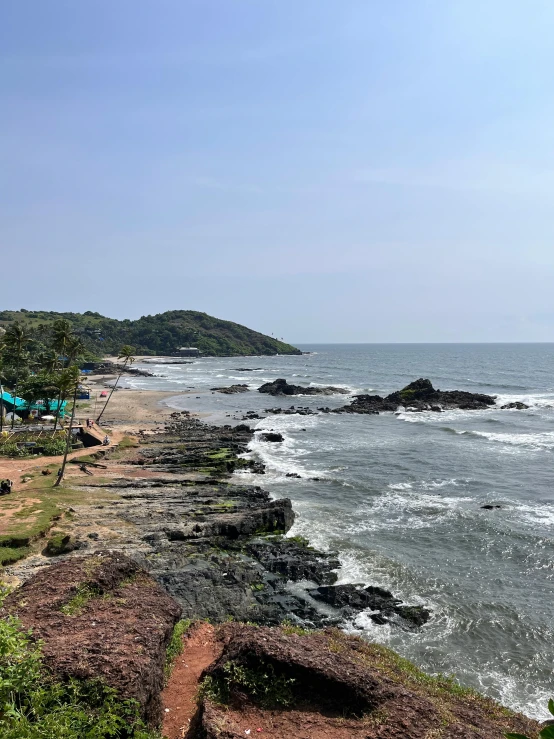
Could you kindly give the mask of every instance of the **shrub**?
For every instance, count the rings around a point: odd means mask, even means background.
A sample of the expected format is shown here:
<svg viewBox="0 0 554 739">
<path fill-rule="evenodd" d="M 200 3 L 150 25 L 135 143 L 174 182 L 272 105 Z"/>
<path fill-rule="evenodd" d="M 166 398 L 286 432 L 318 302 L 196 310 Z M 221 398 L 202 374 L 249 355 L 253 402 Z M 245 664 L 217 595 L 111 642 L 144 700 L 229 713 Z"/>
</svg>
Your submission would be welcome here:
<svg viewBox="0 0 554 739">
<path fill-rule="evenodd" d="M 148 731 L 138 717 L 136 701 L 119 701 L 114 690 L 97 681 L 84 683 L 73 679 L 63 684 L 55 681 L 43 666 L 40 645 L 32 642 L 30 632 L 23 631 L 17 619 L 10 617 L 0 620 L 0 734 L 3 739 L 106 739 L 155 739 L 155 735 Z"/>
<path fill-rule="evenodd" d="M 49 456 L 56 456 L 63 455 L 65 451 L 66 441 L 64 438 L 57 438 L 55 439 L 50 439 L 46 440 L 43 444 L 43 454 Z"/>
</svg>

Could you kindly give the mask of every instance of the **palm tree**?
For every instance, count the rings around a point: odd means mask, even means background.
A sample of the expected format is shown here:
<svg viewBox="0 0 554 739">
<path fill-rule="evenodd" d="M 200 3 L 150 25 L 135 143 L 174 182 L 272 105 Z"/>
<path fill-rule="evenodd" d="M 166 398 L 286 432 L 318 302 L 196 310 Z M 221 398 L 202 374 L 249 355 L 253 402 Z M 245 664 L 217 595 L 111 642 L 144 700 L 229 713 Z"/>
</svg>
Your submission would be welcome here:
<svg viewBox="0 0 554 739">
<path fill-rule="evenodd" d="M 118 359 L 124 361 L 119 374 L 114 384 L 106 402 L 102 410 L 96 420 L 96 423 L 99 423 L 102 416 L 123 373 L 126 367 L 130 364 L 135 361 L 135 357 L 133 355 L 135 351 L 135 348 L 129 345 L 124 345 L 119 352 Z"/>
<path fill-rule="evenodd" d="M 57 478 L 54 484 L 54 487 L 59 486 L 64 476 L 67 458 L 71 444 L 71 440 L 72 436 L 71 432 L 74 420 L 77 396 L 79 386 L 80 374 L 78 366 L 73 366 L 63 370 L 66 374 L 68 391 L 73 393 L 73 407 L 70 422 L 67 431 L 66 443 L 62 465 L 62 466 L 58 473 Z"/>
<path fill-rule="evenodd" d="M 58 354 L 58 360 L 61 366 L 63 366 L 65 361 L 67 367 L 67 349 L 74 336 L 73 330 L 71 324 L 66 320 L 56 320 L 52 327 L 52 347 Z"/>
<path fill-rule="evenodd" d="M 14 405 L 12 417 L 12 430 L 15 422 L 15 409 L 17 388 L 22 371 L 27 366 L 29 358 L 27 348 L 32 339 L 25 327 L 20 322 L 14 322 L 7 328 L 2 341 L 4 349 L 8 354 L 14 367 L 13 403 Z"/>
<path fill-rule="evenodd" d="M 74 365 L 63 369 L 56 375 L 56 385 L 58 392 L 57 403 L 55 417 L 54 433 L 56 432 L 59 420 L 60 411 L 64 400 L 70 395 L 73 390 L 74 380 L 74 376 L 80 377 L 80 372 L 77 366 Z"/>
<path fill-rule="evenodd" d="M 78 356 L 84 354 L 85 348 L 80 338 L 75 335 L 69 322 L 65 320 L 58 320 L 53 325 L 53 339 L 52 344 L 53 350 L 56 355 L 56 361 L 62 367 L 61 374 L 63 374 L 65 363 L 65 369 L 69 368 Z M 66 397 L 62 397 L 64 385 L 64 380 L 60 378 L 59 392 L 55 417 L 54 433 L 58 425 L 62 400 Z"/>
<path fill-rule="evenodd" d="M 58 361 L 57 354 L 54 349 L 52 349 L 38 353 L 34 367 L 39 371 L 43 371 L 48 373 L 52 373 L 58 368 Z"/>
</svg>

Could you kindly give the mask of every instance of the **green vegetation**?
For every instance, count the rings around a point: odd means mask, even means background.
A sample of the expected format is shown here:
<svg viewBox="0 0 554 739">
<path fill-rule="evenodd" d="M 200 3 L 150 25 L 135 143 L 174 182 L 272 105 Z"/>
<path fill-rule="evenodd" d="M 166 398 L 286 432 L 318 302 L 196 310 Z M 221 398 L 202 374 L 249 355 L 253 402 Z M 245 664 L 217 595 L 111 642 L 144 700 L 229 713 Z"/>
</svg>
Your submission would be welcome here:
<svg viewBox="0 0 554 739">
<path fill-rule="evenodd" d="M 34 331 L 27 325 L 18 321 L 9 322 L 0 340 L 0 382 L 3 392 L 0 405 L 0 429 L 3 433 L 0 442 L 0 454 L 7 456 L 26 456 L 35 449 L 44 454 L 58 455 L 68 451 L 73 440 L 69 433 L 63 432 L 64 439 L 57 438 L 58 423 L 68 398 L 73 397 L 73 419 L 80 378 L 79 364 L 86 354 L 85 346 L 67 321 L 59 320 L 53 322 L 48 330 Z M 55 415 L 54 431 L 46 433 L 34 425 L 36 419 L 32 417 L 36 413 L 40 415 Z M 10 435 L 5 425 L 13 432 L 17 418 L 17 425 L 25 424 L 25 430 Z M 13 411 L 9 424 L 4 424 L 4 412 Z"/>
<path fill-rule="evenodd" d="M 51 334 L 53 325 L 57 321 L 67 321 L 85 346 L 88 358 L 118 353 L 123 344 L 133 345 L 138 354 L 163 355 L 173 354 L 182 346 L 195 346 L 206 356 L 225 356 L 291 354 L 300 354 L 299 350 L 292 346 L 233 322 L 221 320 L 197 311 L 170 311 L 152 316 L 145 316 L 133 321 L 126 319 L 121 321 L 105 317 L 98 313 L 88 311 L 83 314 L 40 311 L 30 311 L 23 309 L 19 311 L 0 311 L 0 326 L 7 328 L 12 322 L 18 322 L 31 337 L 38 340 Z"/>
<path fill-rule="evenodd" d="M 43 666 L 40 646 L 32 642 L 29 632 L 22 631 L 20 623 L 12 617 L 0 620 L 0 735 L 5 739 L 154 739 L 158 736 L 147 730 L 138 716 L 136 701 L 119 701 L 115 691 L 99 682 L 81 682 L 73 679 L 64 684 L 55 681 Z"/>
<path fill-rule="evenodd" d="M 60 609 L 63 614 L 69 616 L 78 615 L 89 601 L 94 598 L 99 596 L 99 591 L 87 584 L 83 584 L 78 587 L 75 595 L 64 605 Z"/>
<path fill-rule="evenodd" d="M 183 652 L 183 636 L 188 630 L 193 622 L 189 619 L 182 619 L 175 626 L 169 643 L 166 652 L 166 660 L 164 670 L 166 682 L 170 676 L 177 658 Z"/>
<path fill-rule="evenodd" d="M 284 620 L 281 624 L 281 630 L 287 635 L 298 635 L 303 636 L 308 634 L 313 633 L 313 629 L 311 630 L 294 624 L 289 620 Z"/>
<path fill-rule="evenodd" d="M 31 551 L 29 547 L 25 546 L 18 547 L 0 546 L 0 565 L 2 566 L 12 564 L 27 556 Z"/>
<path fill-rule="evenodd" d="M 230 702 L 232 691 L 245 692 L 263 707 L 274 708 L 291 705 L 294 699 L 292 688 L 296 680 L 278 673 L 272 664 L 260 661 L 255 669 L 231 660 L 223 665 L 221 675 L 205 677 L 199 692 L 204 696 L 219 704 L 226 705 Z"/>
<path fill-rule="evenodd" d="M 71 516 L 68 510 L 69 506 L 82 504 L 89 501 L 89 493 L 85 490 L 69 488 L 64 486 L 52 487 L 52 475 L 46 476 L 39 474 L 31 479 L 22 489 L 0 499 L 0 564 L 12 563 L 28 555 L 36 542 L 43 548 L 44 537 L 56 522 Z M 95 495 L 98 502 L 110 500 L 118 495 L 112 490 L 98 488 Z M 55 470 L 59 465 L 49 465 L 49 468 Z M 101 478 L 97 478 L 97 482 L 101 483 Z"/>
<path fill-rule="evenodd" d="M 539 733 L 539 739 L 554 739 L 554 725 L 549 725 L 542 729 Z M 507 733 L 505 735 L 507 739 L 530 739 L 525 735 L 517 733 Z M 548 704 L 548 708 L 551 714 L 554 715 L 554 699 L 550 699 Z"/>
</svg>

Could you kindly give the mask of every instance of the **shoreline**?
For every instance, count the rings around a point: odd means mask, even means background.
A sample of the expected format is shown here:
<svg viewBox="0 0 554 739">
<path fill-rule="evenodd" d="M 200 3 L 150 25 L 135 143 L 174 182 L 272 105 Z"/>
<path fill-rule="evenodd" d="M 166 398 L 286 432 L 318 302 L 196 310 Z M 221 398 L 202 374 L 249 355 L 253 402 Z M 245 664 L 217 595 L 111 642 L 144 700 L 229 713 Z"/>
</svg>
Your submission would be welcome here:
<svg viewBox="0 0 554 739">
<path fill-rule="evenodd" d="M 344 628 L 356 612 L 369 611 L 377 623 L 390 623 L 392 629 L 409 630 L 423 628 L 428 615 L 423 607 L 405 605 L 380 588 L 336 584 L 336 571 L 342 564 L 334 553 L 315 550 L 305 538 L 286 536 L 295 519 L 290 499 L 273 499 L 263 489 L 262 465 L 244 458 L 254 434 L 246 424 L 213 426 L 185 411 L 177 412 L 168 407 L 159 413 L 165 399 L 189 393 L 122 389 L 114 392 L 104 423 L 116 427 L 119 445 L 109 450 L 94 448 L 87 450 L 97 464 L 89 477 L 76 465 L 71 466 L 60 492 L 59 512 L 42 536 L 59 547 L 54 558 L 37 545 L 23 560 L 4 569 L 13 585 L 32 582 L 56 561 L 61 566 L 101 556 L 107 551 L 125 556 L 145 569 L 181 607 L 183 617 L 197 623 L 207 620 L 217 623 L 237 622 L 211 630 L 207 651 L 190 637 L 206 668 L 226 649 L 215 646 L 226 628 L 230 639 L 241 637 L 242 629 L 267 629 L 267 637 L 284 649 L 291 633 L 298 639 L 311 639 L 310 634 L 331 634 L 330 627 Z M 170 714 L 164 723 L 173 733 L 194 710 L 193 697 L 184 715 L 179 690 L 170 681 L 164 700 Z M 475 698 L 473 692 L 458 687 L 451 696 L 468 696 L 468 701 L 497 706 L 489 698 Z M 259 475 L 260 486 L 242 480 L 233 472 L 242 468 Z M 362 638 L 357 642 L 343 631 L 330 643 L 367 644 Z M 191 680 L 178 665 L 173 678 L 177 685 Z M 326 723 L 325 703 L 311 715 L 315 721 Z M 317 638 L 314 646 L 324 662 L 329 648 L 318 646 Z M 145 422 L 153 411 L 162 416 L 149 425 Z M 32 493 L 34 480 L 17 486 Z M 201 670 L 189 690 L 195 697 Z M 377 655 L 394 655 L 383 647 L 378 647 Z M 352 723 L 350 737 L 357 737 L 358 726 Z M 439 683 L 441 691 L 450 691 L 450 683 Z M 110 378 L 99 377 L 94 385 L 100 386 Z M 240 712 L 236 720 L 247 720 Z M 363 647 L 355 645 L 353 655 Z M 186 656 L 188 640 L 183 641 Z"/>
<path fill-rule="evenodd" d="M 128 449 L 123 453 L 117 451 L 112 461 L 108 460 L 109 472 L 98 473 L 101 479 L 89 480 L 73 468 L 68 480 L 68 485 L 74 485 L 88 492 L 89 501 L 75 509 L 76 522 L 63 526 L 76 534 L 80 543 L 86 545 L 66 554 L 69 558 L 96 551 L 103 546 L 111 549 L 120 547 L 123 539 L 127 539 L 128 551 L 150 570 L 150 565 L 147 560 L 149 549 L 138 541 L 141 530 L 137 523 L 136 516 L 129 507 L 125 507 L 123 519 L 121 517 L 121 501 L 115 509 L 110 502 L 103 502 L 101 506 L 92 506 L 91 495 L 101 495 L 103 501 L 106 494 L 115 495 L 119 501 L 131 495 L 135 505 L 139 503 L 143 505 L 153 493 L 153 487 L 160 489 L 161 497 L 156 492 L 156 515 L 162 525 L 161 529 L 155 529 L 164 537 L 168 535 L 167 520 L 174 520 L 175 514 L 171 507 L 181 505 L 181 499 L 172 497 L 171 490 L 174 485 L 209 485 L 205 488 L 216 500 L 222 495 L 220 507 L 214 511 L 210 504 L 202 515 L 216 523 L 224 512 L 223 521 L 230 511 L 238 513 L 237 502 L 227 503 L 235 488 L 245 487 L 238 476 L 227 477 L 226 490 L 220 489 L 218 480 L 206 474 L 206 470 L 192 473 L 186 471 L 186 461 L 182 455 L 175 457 L 175 447 L 179 445 L 174 439 L 169 445 L 172 449 L 173 458 L 168 465 L 154 467 L 149 463 L 138 463 L 135 450 Z M 138 442 L 147 450 L 151 448 L 148 444 L 163 445 L 164 427 L 166 422 L 174 423 L 176 417 L 186 417 L 190 415 L 186 412 L 176 412 L 164 402 L 173 397 L 196 396 L 203 391 L 193 390 L 179 392 L 121 388 L 114 392 L 104 418 L 106 427 L 113 425 L 119 440 L 129 435 L 136 436 Z M 308 541 L 298 542 L 300 551 L 286 552 L 285 557 L 281 556 L 279 567 L 316 567 L 309 573 L 325 579 L 329 577 L 329 573 L 341 564 L 337 561 L 334 568 L 329 567 L 329 553 L 315 552 L 316 561 L 306 559 Z M 273 506 L 273 512 L 278 510 L 281 517 L 276 528 L 274 519 L 268 531 L 266 523 L 251 530 L 249 536 L 255 535 L 263 528 L 263 536 L 274 533 L 281 535 L 286 532 L 286 526 L 281 526 L 287 516 L 286 507 Z M 22 560 L 20 564 L 9 568 L 13 573 L 15 583 L 17 579 L 25 579 L 32 575 L 35 568 L 28 560 Z M 186 542 L 191 533 L 179 527 L 175 527 L 170 535 L 177 542 Z M 116 377 L 104 375 L 95 377 L 91 385 L 98 391 Z M 270 565 L 275 566 L 271 561 L 275 556 L 275 550 L 268 559 L 267 555 L 264 561 L 257 560 L 265 571 L 271 573 Z M 219 455 L 221 450 L 229 442 L 221 440 L 214 447 L 212 441 L 211 454 Z M 345 603 L 340 603 L 340 608 L 352 606 L 347 602 L 354 594 L 355 586 L 350 586 L 354 589 L 344 593 Z M 37 557 L 36 565 L 39 569 L 50 564 L 53 560 Z M 220 561 L 215 568 L 221 572 L 230 570 L 228 561 Z M 110 516 L 94 512 L 92 508 L 104 508 L 106 505 L 111 512 Z M 225 614 L 221 613 L 216 620 L 222 620 L 222 616 L 234 616 L 231 609 Z M 163 585 L 168 586 L 163 580 L 166 575 L 160 570 L 156 576 L 162 577 Z M 245 613 L 236 620 L 251 620 Z M 116 526 L 110 519 L 114 513 L 118 520 Z M 236 575 L 239 580 L 245 576 L 241 569 Z M 213 536 L 220 537 L 212 530 L 208 537 L 209 542 Z M 250 584 L 256 586 L 264 581 L 254 580 Z M 97 539 L 86 540 L 91 535 L 98 535 Z M 210 428 L 208 424 L 201 424 L 205 431 Z M 308 609 L 304 615 L 312 616 L 313 612 Z M 236 427 L 238 419 L 229 420 Z M 263 509 L 268 502 L 260 500 Z M 227 551 L 232 552 L 234 547 L 227 549 L 229 542 L 225 546 Z M 230 470 L 225 469 L 223 480 Z M 235 449 L 232 457 L 236 456 L 239 450 Z M 165 493 L 169 493 L 169 499 L 165 501 Z M 234 463 L 231 457 L 224 461 Z M 139 491 L 144 487 L 145 497 Z M 222 427 L 218 425 L 218 433 L 222 432 Z M 259 477 L 260 482 L 263 488 L 263 478 Z M 250 487 L 255 483 L 249 482 L 246 486 Z M 282 501 L 270 501 L 280 505 Z M 216 495 L 214 483 L 219 491 Z M 221 540 L 215 546 L 221 547 Z M 199 418 L 199 414 L 194 413 L 195 418 Z M 57 526 L 52 530 L 57 534 Z M 218 580 L 218 588 L 223 585 Z M 255 601 L 257 592 L 253 590 Z M 222 419 L 222 425 L 228 420 Z M 284 597 L 281 590 L 279 597 Z M 288 613 L 295 613 L 291 608 Z M 368 606 L 367 599 L 363 605 Z M 337 616 L 337 608 L 333 611 Z M 251 518 L 251 511 L 247 516 Z M 199 617 L 213 617 L 204 615 Z M 328 588 L 329 584 L 322 585 Z M 149 545 L 151 550 L 152 540 Z"/>
</svg>

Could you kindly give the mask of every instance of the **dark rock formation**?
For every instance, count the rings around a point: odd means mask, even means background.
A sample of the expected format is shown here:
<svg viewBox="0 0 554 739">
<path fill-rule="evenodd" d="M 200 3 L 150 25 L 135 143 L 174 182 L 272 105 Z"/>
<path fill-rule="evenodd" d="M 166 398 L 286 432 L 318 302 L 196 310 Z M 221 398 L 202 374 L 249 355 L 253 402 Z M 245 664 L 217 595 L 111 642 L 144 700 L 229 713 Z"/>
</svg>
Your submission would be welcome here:
<svg viewBox="0 0 554 739">
<path fill-rule="evenodd" d="M 537 722 L 509 711 L 491 700 L 463 690 L 443 677 L 431 678 L 384 647 L 342 633 L 334 629 L 308 634 L 295 633 L 289 629 L 256 628 L 242 624 L 226 624 L 217 631 L 222 648 L 221 654 L 206 671 L 211 687 L 219 696 L 219 703 L 207 696 L 202 699 L 188 735 L 189 739 L 244 739 L 245 733 L 260 731 L 274 739 L 417 739 L 502 739 L 507 731 L 535 736 L 540 728 Z"/>
<path fill-rule="evenodd" d="M 277 432 L 265 432 L 260 435 L 260 440 L 268 442 L 283 442 L 284 438 L 282 434 Z"/>
<path fill-rule="evenodd" d="M 33 629 L 33 638 L 41 641 L 45 663 L 57 678 L 98 679 L 117 690 L 120 698 L 138 700 L 143 718 L 152 725 L 157 725 L 161 718 L 161 699 L 166 648 L 181 610 L 175 601 L 154 582 L 135 562 L 120 554 L 99 552 L 92 556 L 68 559 L 41 570 L 8 596 L 0 613 L 18 616 L 25 629 Z"/>
<path fill-rule="evenodd" d="M 388 411 L 395 411 L 401 406 L 413 411 L 437 411 L 454 409 L 473 410 L 486 408 L 495 405 L 495 398 L 489 395 L 459 391 L 441 391 L 433 387 L 430 380 L 422 378 L 411 383 L 401 390 L 390 394 L 384 398 L 377 395 L 356 395 L 351 405 L 335 409 L 331 412 L 340 413 L 373 414 Z"/>
<path fill-rule="evenodd" d="M 430 616 L 430 611 L 420 606 L 411 606 L 401 605 L 401 601 L 397 599 L 389 592 L 381 588 L 373 586 L 362 588 L 353 584 L 324 586 L 308 591 L 311 596 L 330 605 L 339 610 L 343 618 L 352 617 L 355 613 L 365 610 L 379 611 L 369 616 L 378 624 L 388 623 L 391 619 L 395 621 L 399 617 L 405 621 L 411 626 L 421 626 L 427 622 Z"/>
<path fill-rule="evenodd" d="M 251 541 L 245 546 L 245 551 L 259 561 L 268 572 L 281 575 L 288 580 L 296 581 L 307 580 L 323 585 L 329 585 L 335 582 L 337 578 L 335 570 L 341 566 L 336 554 L 328 554 L 309 547 L 308 542 L 293 538 L 273 539 L 259 539 Z"/>
<path fill-rule="evenodd" d="M 247 384 L 236 384 L 226 387 L 219 387 L 211 388 L 211 390 L 217 392 L 225 394 L 234 394 L 247 392 L 249 388 Z"/>
<path fill-rule="evenodd" d="M 300 538 L 282 539 L 292 525 L 294 516 L 290 499 L 272 500 L 269 493 L 254 485 L 230 484 L 229 470 L 242 468 L 257 471 L 257 463 L 238 456 L 246 450 L 253 433 L 248 426 L 212 426 L 202 423 L 185 413 L 174 413 L 165 433 L 145 438 L 128 463 L 137 465 L 136 474 L 96 482 L 91 476 L 82 479 L 92 501 L 99 489 L 113 491 L 113 499 L 103 499 L 101 505 L 79 505 L 78 523 L 71 532 L 78 544 L 93 552 L 116 548 L 139 562 L 181 605 L 186 618 L 209 618 L 218 623 L 230 618 L 264 624 L 277 624 L 287 619 L 312 627 L 340 623 L 354 612 L 354 606 L 347 612 L 316 601 L 305 589 L 330 585 L 337 579 L 334 571 L 339 565 L 336 555 L 317 551 Z M 10 567 L 10 575 L 24 579 L 31 574 L 30 568 L 44 566 L 43 557 Z M 398 617 L 398 626 L 408 625 Z"/>
<path fill-rule="evenodd" d="M 501 505 L 497 504 L 484 504 L 486 505 L 482 505 L 481 508 L 486 510 L 501 509 Z"/>
<path fill-rule="evenodd" d="M 331 386 L 325 387 L 305 387 L 297 385 L 289 384 L 286 380 L 281 378 L 270 383 L 266 383 L 258 389 L 259 392 L 269 394 L 274 396 L 287 395 L 321 395 L 344 394 L 348 393 L 346 389 Z"/>
<path fill-rule="evenodd" d="M 316 412 L 308 407 L 298 407 L 292 406 L 289 408 L 282 408 L 278 407 L 265 409 L 265 412 L 269 414 L 280 415 L 317 415 Z"/>
<path fill-rule="evenodd" d="M 519 401 L 515 401 L 501 406 L 501 409 L 511 409 L 524 410 L 529 409 L 530 406 L 526 405 L 526 404 Z"/>
</svg>

